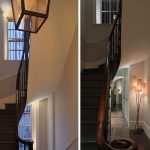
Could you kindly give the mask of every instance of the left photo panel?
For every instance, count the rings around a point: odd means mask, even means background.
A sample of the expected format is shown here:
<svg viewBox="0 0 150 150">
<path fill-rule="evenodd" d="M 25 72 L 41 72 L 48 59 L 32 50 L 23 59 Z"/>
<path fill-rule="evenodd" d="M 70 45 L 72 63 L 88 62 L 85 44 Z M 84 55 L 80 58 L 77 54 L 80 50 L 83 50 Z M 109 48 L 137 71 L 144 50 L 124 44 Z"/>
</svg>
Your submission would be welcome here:
<svg viewBox="0 0 150 150">
<path fill-rule="evenodd" d="M 1 0 L 0 3 L 0 54 L 0 130 L 0 149 L 3 150 L 78 150 L 78 70 L 78 0 L 8 0 Z"/>
</svg>

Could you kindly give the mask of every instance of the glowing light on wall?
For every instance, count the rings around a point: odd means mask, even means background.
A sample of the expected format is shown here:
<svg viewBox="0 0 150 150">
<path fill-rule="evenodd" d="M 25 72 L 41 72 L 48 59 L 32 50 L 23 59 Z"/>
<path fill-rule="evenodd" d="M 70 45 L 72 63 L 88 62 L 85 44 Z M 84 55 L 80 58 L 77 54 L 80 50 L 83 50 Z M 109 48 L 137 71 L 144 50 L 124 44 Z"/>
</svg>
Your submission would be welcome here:
<svg viewBox="0 0 150 150">
<path fill-rule="evenodd" d="M 142 79 L 137 79 L 136 76 L 133 76 L 133 87 L 135 90 L 136 98 L 137 112 L 136 122 L 135 126 L 135 130 L 136 132 L 135 133 L 139 134 L 144 131 L 142 127 L 140 125 L 139 121 L 140 115 L 139 117 L 140 110 L 141 100 L 142 102 L 144 95 L 145 97 L 145 92 L 146 90 L 145 89 L 146 85 L 143 81 L 142 83 Z"/>
<path fill-rule="evenodd" d="M 136 89 L 137 85 L 137 80 L 136 76 L 133 76 L 133 88 Z"/>
<path fill-rule="evenodd" d="M 146 83 L 142 83 L 142 95 L 145 96 L 146 94 Z"/>
<path fill-rule="evenodd" d="M 138 79 L 137 84 L 137 88 L 135 89 L 139 92 L 143 91 L 142 90 L 142 79 Z"/>
</svg>

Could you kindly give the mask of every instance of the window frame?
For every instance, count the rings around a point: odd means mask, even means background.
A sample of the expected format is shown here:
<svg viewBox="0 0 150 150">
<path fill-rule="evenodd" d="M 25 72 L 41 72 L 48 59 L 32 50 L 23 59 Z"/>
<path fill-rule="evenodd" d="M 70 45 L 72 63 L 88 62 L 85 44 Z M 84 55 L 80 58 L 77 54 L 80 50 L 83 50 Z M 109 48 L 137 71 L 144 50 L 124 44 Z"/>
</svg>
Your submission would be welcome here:
<svg viewBox="0 0 150 150">
<path fill-rule="evenodd" d="M 24 46 L 24 32 L 22 31 L 15 30 L 15 24 L 13 19 L 8 19 L 7 26 L 7 60 L 21 60 L 23 52 Z M 11 24 L 12 22 L 13 24 L 13 25 Z"/>
</svg>

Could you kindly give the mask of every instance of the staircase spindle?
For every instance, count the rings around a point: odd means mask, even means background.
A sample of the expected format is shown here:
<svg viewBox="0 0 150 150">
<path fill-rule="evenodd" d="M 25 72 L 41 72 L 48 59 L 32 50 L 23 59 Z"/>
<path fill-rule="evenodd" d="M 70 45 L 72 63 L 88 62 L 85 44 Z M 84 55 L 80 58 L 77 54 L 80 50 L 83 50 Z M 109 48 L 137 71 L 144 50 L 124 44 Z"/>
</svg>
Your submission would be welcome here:
<svg viewBox="0 0 150 150">
<path fill-rule="evenodd" d="M 29 56 L 29 49 L 30 37 L 30 33 L 26 32 L 24 32 L 24 47 L 22 57 L 19 68 L 17 76 L 16 87 L 16 113 L 17 111 L 16 115 L 17 125 L 19 125 L 19 122 L 22 116 L 26 105 L 27 97 L 27 89 L 28 73 Z M 33 150 L 33 140 L 26 140 L 19 137 L 18 132 L 18 127 L 17 129 L 18 146 L 19 148 L 19 145 L 23 145 L 24 150 Z"/>
</svg>

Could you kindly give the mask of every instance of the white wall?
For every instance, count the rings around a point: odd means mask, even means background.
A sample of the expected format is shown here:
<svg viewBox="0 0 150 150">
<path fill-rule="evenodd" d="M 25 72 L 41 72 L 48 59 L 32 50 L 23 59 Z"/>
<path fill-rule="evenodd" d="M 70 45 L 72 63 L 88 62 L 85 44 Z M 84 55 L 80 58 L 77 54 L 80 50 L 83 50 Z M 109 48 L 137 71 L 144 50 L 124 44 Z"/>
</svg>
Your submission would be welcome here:
<svg viewBox="0 0 150 150">
<path fill-rule="evenodd" d="M 0 13 L 0 42 L 1 40 L 0 45 L 0 59 L 3 59 L 4 53 L 4 24 L 3 13 Z"/>
<path fill-rule="evenodd" d="M 134 64 L 130 66 L 129 71 L 129 92 L 130 90 L 129 95 L 129 114 L 130 124 L 130 128 L 134 128 L 135 127 L 136 113 L 137 115 L 136 108 L 136 98 L 135 89 L 133 87 L 133 76 L 135 76 L 139 79 L 142 79 L 144 82 L 144 62 L 139 62 L 141 63 Z M 144 101 L 143 99 L 141 103 L 140 116 L 140 121 L 142 126 L 143 126 L 144 116 L 144 112 L 143 112 L 145 108 L 144 107 Z"/>
<path fill-rule="evenodd" d="M 16 97 L 15 92 L 14 94 L 3 98 L 0 98 L 0 109 L 5 109 L 5 104 L 9 104 L 13 103 L 13 105 L 16 101 Z"/>
<path fill-rule="evenodd" d="M 1 40 L 0 45 L 0 60 L 7 60 L 7 36 L 8 38 L 7 33 L 7 18 L 4 13 L 0 12 L 0 30 L 1 28 L 0 33 L 0 42 Z"/>
<path fill-rule="evenodd" d="M 145 60 L 145 59 L 149 53 L 150 47 L 150 29 L 149 31 L 150 23 L 149 15 L 150 13 L 150 1 L 148 0 L 123 0 L 123 5 L 122 24 L 122 52 L 121 67 L 123 67 L 131 65 Z"/>
<path fill-rule="evenodd" d="M 127 122 L 129 126 L 129 75 L 128 72 L 126 76 L 124 76 L 123 81 L 122 97 L 122 106 L 123 112 L 127 121 Z"/>
<path fill-rule="evenodd" d="M 82 67 L 87 68 L 94 68 L 101 64 L 102 64 L 105 62 L 105 58 L 108 50 L 107 45 L 108 36 L 109 36 L 112 26 L 112 25 L 95 24 L 95 17 L 96 13 L 95 6 L 95 0 L 81 0 L 81 9 L 82 7 L 81 14 L 81 40 L 81 51 Z"/>
<path fill-rule="evenodd" d="M 86 0 L 85 4 L 86 6 L 85 5 L 86 13 L 85 15 L 86 19 L 86 40 L 89 41 L 94 41 L 107 38 L 109 36 L 112 26 L 113 25 L 105 25 L 95 24 L 94 20 L 94 16 L 96 13 L 97 12 L 93 9 L 95 9 L 93 0 Z"/>
<path fill-rule="evenodd" d="M 20 62 L 18 61 L 14 61 L 0 60 L 0 80 L 2 78 L 6 78 L 8 76 L 12 75 L 17 74 Z"/>
<path fill-rule="evenodd" d="M 77 43 L 77 33 L 75 36 L 66 61 L 62 76 L 56 91 L 55 94 L 55 150 L 64 150 L 77 138 L 78 132 L 78 65 L 77 67 L 78 61 L 78 57 L 77 48 L 78 50 Z M 76 145 L 74 149 L 75 150 L 77 150 L 77 145 L 75 142 L 72 146 Z"/>
<path fill-rule="evenodd" d="M 28 101 L 29 103 L 37 99 L 43 99 L 49 97 L 55 90 L 60 80 L 68 53 L 69 52 L 74 35 L 77 31 L 77 25 L 78 7 L 77 0 L 60 0 L 62 1 L 51 0 L 50 10 L 48 19 L 41 29 L 38 34 L 32 34 L 31 40 L 30 55 L 29 73 L 28 88 Z"/>
<path fill-rule="evenodd" d="M 144 123 L 145 127 L 144 130 L 145 130 L 148 137 L 150 138 L 150 66 L 149 68 L 150 64 L 150 56 L 148 56 L 144 63 L 145 72 L 145 76 L 146 90 L 146 95 L 144 101 Z"/>
<path fill-rule="evenodd" d="M 32 137 L 34 141 L 33 149 L 36 150 L 54 150 L 54 137 L 55 139 L 54 130 L 54 100 L 52 96 L 49 97 L 49 98 L 32 103 L 32 112 L 31 110 L 32 118 Z"/>
<path fill-rule="evenodd" d="M 40 150 L 45 149 L 43 150 L 48 150 L 48 106 L 47 108 L 48 104 L 48 100 L 46 99 L 47 100 L 43 100 L 39 101 L 39 119 L 40 117 L 39 124 L 39 138 L 40 136 L 39 144 L 39 148 Z"/>
<path fill-rule="evenodd" d="M 123 112 L 127 121 L 127 122 L 129 126 L 129 69 L 127 68 L 121 68 L 123 69 L 119 69 L 116 75 L 116 77 L 122 77 L 122 106 Z"/>
<path fill-rule="evenodd" d="M 13 95 L 16 91 L 16 78 L 19 66 L 19 61 L 14 61 L 0 60 L 0 95 L 1 103 L 6 103 L 1 99 L 7 99 L 7 103 L 8 101 L 10 102 L 14 102 L 14 99 L 10 100 L 9 98 L 9 101 L 7 97 Z"/>
<path fill-rule="evenodd" d="M 16 91 L 16 81 L 17 75 L 15 74 L 10 76 L 9 76 L 5 78 L 0 79 L 0 99 L 5 98 L 3 97 L 7 97 L 14 94 Z"/>
<path fill-rule="evenodd" d="M 34 142 L 34 150 L 61 150 L 59 149 L 68 150 L 77 150 L 78 142 L 77 136 L 78 132 L 78 126 L 77 128 L 78 122 L 78 86 L 77 88 L 78 82 L 78 52 L 77 50 L 78 46 L 77 41 L 78 37 L 77 36 L 77 31 L 76 34 L 73 39 L 70 49 L 61 78 L 61 79 L 55 92 L 45 99 L 34 99 L 36 100 L 32 103 L 32 135 Z"/>
</svg>

